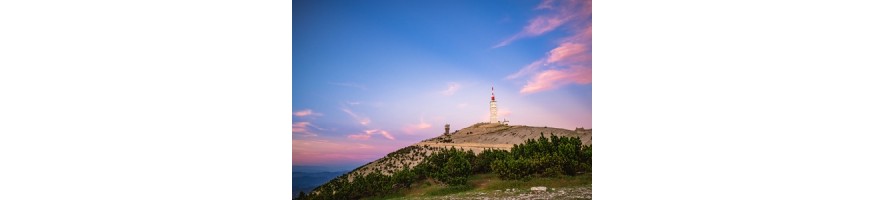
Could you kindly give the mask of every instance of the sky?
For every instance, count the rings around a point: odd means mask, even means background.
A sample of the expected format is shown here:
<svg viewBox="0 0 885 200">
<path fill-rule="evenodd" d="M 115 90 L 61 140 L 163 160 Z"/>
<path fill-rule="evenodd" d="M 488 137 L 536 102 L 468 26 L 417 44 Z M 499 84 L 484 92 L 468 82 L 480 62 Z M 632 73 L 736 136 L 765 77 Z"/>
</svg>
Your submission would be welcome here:
<svg viewBox="0 0 885 200">
<path fill-rule="evenodd" d="M 489 120 L 489 104 L 492 86 L 497 100 L 499 120 L 507 119 L 511 125 L 545 126 L 572 129 L 579 127 L 592 128 L 591 91 L 591 4 L 589 0 L 555 1 L 507 1 L 501 0 L 479 1 L 406 1 L 392 0 L 370 1 L 361 0 L 349 1 L 332 0 L 328 1 L 295 1 L 293 7 L 293 86 L 292 123 L 293 165 L 329 166 L 340 165 L 358 166 L 382 157 L 395 150 L 442 134 L 446 123 L 451 124 L 452 131 Z"/>
</svg>

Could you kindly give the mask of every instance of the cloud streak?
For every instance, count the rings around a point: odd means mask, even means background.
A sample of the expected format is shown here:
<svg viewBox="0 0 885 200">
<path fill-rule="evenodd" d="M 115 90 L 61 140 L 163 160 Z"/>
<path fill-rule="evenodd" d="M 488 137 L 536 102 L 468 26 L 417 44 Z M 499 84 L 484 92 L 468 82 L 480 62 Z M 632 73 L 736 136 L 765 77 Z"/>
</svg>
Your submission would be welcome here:
<svg viewBox="0 0 885 200">
<path fill-rule="evenodd" d="M 299 117 L 316 116 L 322 116 L 322 113 L 316 113 L 314 112 L 310 109 L 304 109 L 306 110 L 297 111 L 293 113 L 293 115 Z"/>
<path fill-rule="evenodd" d="M 444 90 L 439 93 L 445 96 L 449 96 L 453 95 L 458 91 L 461 89 L 461 85 L 459 83 L 451 82 L 450 82 L 445 90 Z"/>
<path fill-rule="evenodd" d="M 317 134 L 309 130 L 309 126 L 316 129 L 320 129 L 318 127 L 314 126 L 309 122 L 296 122 L 292 124 L 292 132 L 293 134 L 297 134 L 302 136 L 306 136 L 310 137 L 317 136 Z"/>
<path fill-rule="evenodd" d="M 570 84 L 591 84 L 592 69 L 588 67 L 578 66 L 573 66 L 566 69 L 559 70 L 555 69 L 544 70 L 536 75 L 525 85 L 521 88 L 520 93 L 523 94 L 528 94 L 558 88 Z"/>
<path fill-rule="evenodd" d="M 366 130 L 362 133 L 358 134 L 352 134 L 347 136 L 348 138 L 353 139 L 362 140 L 366 140 L 370 139 L 372 135 L 381 135 L 389 140 L 395 140 L 395 137 L 394 137 L 388 132 L 384 130 L 374 129 L 370 130 Z"/>
<path fill-rule="evenodd" d="M 409 124 L 402 128 L 404 132 L 409 134 L 413 134 L 418 131 L 428 129 L 432 127 L 432 125 L 428 123 L 425 122 L 423 117 L 419 120 L 421 121 L 417 124 Z"/>
<path fill-rule="evenodd" d="M 346 108 L 342 108 L 341 110 L 349 115 L 358 123 L 365 126 L 371 123 L 371 119 L 367 118 L 369 117 L 364 117 L 357 114 Z"/>
<path fill-rule="evenodd" d="M 538 36 L 554 30 L 567 23 L 571 23 L 578 21 L 577 23 L 583 23 L 583 19 L 589 21 L 592 10 L 592 1 L 588 0 L 568 0 L 560 1 L 544 0 L 534 9 L 539 10 L 552 10 L 552 13 L 541 15 L 529 20 L 527 25 L 518 33 L 507 38 L 495 45 L 491 48 L 498 48 L 506 46 L 518 39 Z"/>
<path fill-rule="evenodd" d="M 519 71 L 513 74 L 507 76 L 507 79 L 514 79 L 518 78 L 535 73 L 536 72 L 547 64 L 544 60 L 537 60 L 519 70 Z"/>
</svg>

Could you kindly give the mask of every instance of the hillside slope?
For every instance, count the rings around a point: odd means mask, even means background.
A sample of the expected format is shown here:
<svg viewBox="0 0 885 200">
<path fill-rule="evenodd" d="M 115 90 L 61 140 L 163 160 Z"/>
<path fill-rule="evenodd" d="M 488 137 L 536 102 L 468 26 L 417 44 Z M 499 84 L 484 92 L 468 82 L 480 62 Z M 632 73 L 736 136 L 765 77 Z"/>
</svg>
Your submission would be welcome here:
<svg viewBox="0 0 885 200">
<path fill-rule="evenodd" d="M 592 139 L 592 131 L 588 129 L 578 128 L 574 130 L 569 130 L 558 128 L 523 126 L 515 125 L 515 126 L 500 124 L 478 123 L 451 133 L 428 139 L 400 149 L 387 155 L 382 158 L 366 164 L 321 186 L 311 193 L 317 193 L 320 189 L 326 187 L 337 188 L 330 183 L 339 181 L 352 182 L 356 176 L 363 177 L 375 172 L 388 176 L 407 167 L 414 168 L 426 158 L 435 152 L 450 148 L 459 149 L 477 154 L 486 149 L 509 150 L 516 144 L 521 144 L 530 139 L 537 139 L 543 136 L 548 137 L 552 136 L 577 138 L 583 145 L 591 145 Z"/>
<path fill-rule="evenodd" d="M 535 127 L 519 125 L 491 124 L 489 123 L 478 123 L 471 126 L 456 131 L 448 135 L 443 134 L 437 137 L 431 138 L 403 148 L 391 153 L 384 157 L 357 168 L 346 175 L 350 176 L 356 174 L 363 175 L 375 171 L 388 175 L 393 172 L 402 169 L 406 166 L 412 168 L 432 153 L 442 149 L 452 147 L 465 150 L 471 150 L 475 153 L 478 153 L 485 149 L 493 149 L 508 150 L 515 144 L 520 144 L 529 139 L 537 139 L 541 137 L 542 133 L 548 137 L 552 135 L 563 137 L 577 137 L 581 139 L 582 144 L 590 145 L 592 137 L 592 129 L 577 128 L 574 130 L 568 130 L 559 128 L 541 127 Z"/>
</svg>

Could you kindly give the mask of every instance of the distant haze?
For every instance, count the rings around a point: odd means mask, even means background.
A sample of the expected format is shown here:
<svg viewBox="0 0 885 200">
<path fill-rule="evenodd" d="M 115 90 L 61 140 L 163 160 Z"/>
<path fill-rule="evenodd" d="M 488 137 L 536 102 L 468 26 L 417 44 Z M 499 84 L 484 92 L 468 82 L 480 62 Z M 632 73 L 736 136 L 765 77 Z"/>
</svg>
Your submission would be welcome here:
<svg viewBox="0 0 885 200">
<path fill-rule="evenodd" d="M 293 172 L 303 172 L 307 173 L 326 172 L 327 172 L 350 171 L 361 165 L 366 163 L 359 163 L 361 164 L 341 165 L 326 165 L 322 166 L 300 165 L 293 165 Z"/>
</svg>

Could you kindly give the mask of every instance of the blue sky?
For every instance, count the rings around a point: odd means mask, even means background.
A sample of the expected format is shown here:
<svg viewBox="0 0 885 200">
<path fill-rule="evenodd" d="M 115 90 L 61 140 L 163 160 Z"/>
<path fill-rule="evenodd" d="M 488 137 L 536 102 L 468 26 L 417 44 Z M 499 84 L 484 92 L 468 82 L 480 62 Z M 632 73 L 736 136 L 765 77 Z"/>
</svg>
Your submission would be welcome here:
<svg viewBox="0 0 885 200">
<path fill-rule="evenodd" d="M 391 151 L 440 134 L 446 122 L 456 130 L 488 119 L 490 90 L 494 84 L 499 116 L 517 124 L 566 128 L 591 127 L 590 1 L 386 1 L 295 1 L 293 14 L 293 165 L 324 165 L 350 163 L 363 163 L 379 158 Z"/>
</svg>

